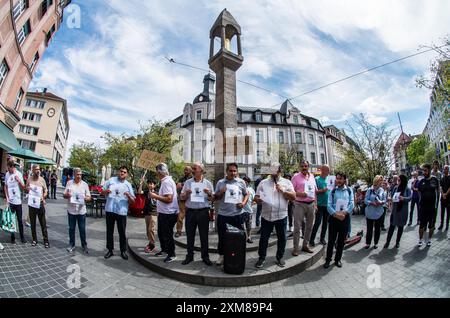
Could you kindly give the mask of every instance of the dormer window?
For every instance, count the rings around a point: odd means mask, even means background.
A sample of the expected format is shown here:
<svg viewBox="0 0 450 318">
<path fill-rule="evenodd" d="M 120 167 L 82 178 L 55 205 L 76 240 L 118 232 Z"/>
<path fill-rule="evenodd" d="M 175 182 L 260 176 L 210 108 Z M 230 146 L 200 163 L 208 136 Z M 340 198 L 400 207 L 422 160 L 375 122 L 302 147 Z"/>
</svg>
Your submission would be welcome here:
<svg viewBox="0 0 450 318">
<path fill-rule="evenodd" d="M 277 114 L 275 115 L 276 123 L 281 123 L 281 115 L 280 114 Z"/>
<path fill-rule="evenodd" d="M 293 119 L 294 124 L 299 124 L 299 119 L 297 115 L 295 115 L 294 114 Z"/>
<path fill-rule="evenodd" d="M 238 121 L 242 121 L 242 113 L 243 112 L 239 111 L 237 113 L 237 119 Z"/>
<path fill-rule="evenodd" d="M 258 122 L 262 122 L 262 116 L 261 112 L 256 112 L 255 116 L 255 120 Z"/>
<path fill-rule="evenodd" d="M 196 113 L 196 120 L 202 120 L 202 111 L 201 110 L 197 110 Z"/>
</svg>

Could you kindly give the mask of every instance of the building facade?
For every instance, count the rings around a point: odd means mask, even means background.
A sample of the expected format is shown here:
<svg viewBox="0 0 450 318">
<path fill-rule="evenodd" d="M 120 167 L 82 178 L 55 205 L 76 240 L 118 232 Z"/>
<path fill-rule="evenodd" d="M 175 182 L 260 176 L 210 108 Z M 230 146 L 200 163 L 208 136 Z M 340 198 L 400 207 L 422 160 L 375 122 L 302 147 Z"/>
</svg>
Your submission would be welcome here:
<svg viewBox="0 0 450 318">
<path fill-rule="evenodd" d="M 448 95 L 448 83 L 450 79 L 450 61 L 446 61 L 441 63 L 438 71 L 436 75 L 435 85 L 430 96 L 430 113 L 425 127 L 423 133 L 434 148 L 436 153 L 436 158 L 440 159 L 441 163 L 446 164 L 450 164 L 450 113 L 450 99 Z"/>
<path fill-rule="evenodd" d="M 305 115 L 287 99 L 278 109 L 251 107 L 237 107 L 237 113 L 236 117 L 237 125 L 235 136 L 227 136 L 236 140 L 234 160 L 239 164 L 239 173 L 254 179 L 260 176 L 262 172 L 261 168 L 273 162 L 278 162 L 280 152 L 290 151 L 307 160 L 311 163 L 313 171 L 317 171 L 321 164 L 328 164 L 328 157 L 325 130 L 317 119 Z M 204 88 L 202 93 L 195 97 L 193 103 L 187 103 L 184 108 L 183 115 L 176 118 L 173 122 L 178 129 L 177 133 L 183 145 L 181 154 L 183 162 L 192 162 L 199 161 L 209 165 L 214 164 L 215 142 L 217 138 L 224 138 L 219 130 L 215 130 L 215 96 L 214 87 L 215 79 L 213 75 L 209 74 L 204 77 Z"/>
<path fill-rule="evenodd" d="M 402 132 L 395 144 L 393 151 L 395 167 L 395 171 L 398 175 L 400 173 L 409 175 L 411 168 L 408 163 L 407 154 L 406 152 L 409 145 L 417 136 L 412 136 Z"/>
<path fill-rule="evenodd" d="M 72 1 L 69 0 L 0 0 L 0 128 L 1 132 L 0 139 L 0 163 L 1 171 L 6 170 L 6 151 L 15 149 L 18 145 L 12 132 L 21 118 L 21 112 L 24 106 L 26 93 L 38 64 L 55 33 L 61 26 L 64 8 Z"/>
<path fill-rule="evenodd" d="M 58 170 L 62 167 L 65 161 L 66 147 L 70 128 L 69 124 L 66 100 L 44 90 L 42 93 L 36 92 L 27 92 L 25 105 L 22 112 L 20 123 L 14 128 L 14 133 L 18 141 L 22 148 L 31 150 L 37 154 L 53 161 L 57 164 Z"/>
</svg>

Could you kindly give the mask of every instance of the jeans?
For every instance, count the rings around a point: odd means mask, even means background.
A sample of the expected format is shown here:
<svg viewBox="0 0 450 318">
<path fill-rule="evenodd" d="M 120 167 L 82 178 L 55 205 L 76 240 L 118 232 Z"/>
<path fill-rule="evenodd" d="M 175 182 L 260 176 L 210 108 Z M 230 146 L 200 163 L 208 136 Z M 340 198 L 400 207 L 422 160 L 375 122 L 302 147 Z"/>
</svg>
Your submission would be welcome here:
<svg viewBox="0 0 450 318">
<path fill-rule="evenodd" d="M 224 255 L 224 238 L 226 231 L 226 224 L 229 224 L 239 229 L 244 230 L 244 225 L 243 216 L 242 214 L 233 216 L 224 216 L 219 214 L 217 217 L 218 236 L 219 240 L 218 245 L 218 254 L 222 256 Z"/>
<path fill-rule="evenodd" d="M 366 244 L 369 245 L 371 244 L 373 233 L 374 226 L 375 228 L 374 244 L 376 245 L 378 244 L 381 232 L 381 227 L 383 219 L 382 215 L 379 219 L 375 220 L 373 220 L 366 218 L 367 224 L 367 229 Z"/>
<path fill-rule="evenodd" d="M 57 189 L 56 183 L 55 185 L 51 185 L 51 198 L 56 199 L 56 187 Z"/>
<path fill-rule="evenodd" d="M 198 227 L 200 239 L 201 247 L 201 255 L 202 259 L 209 259 L 209 254 L 208 250 L 209 246 L 208 243 L 209 221 L 209 208 L 199 209 L 191 209 L 187 208 L 185 216 L 185 222 L 187 241 L 187 253 L 188 257 L 193 257 L 194 253 L 194 249 L 195 237 L 197 227 Z"/>
<path fill-rule="evenodd" d="M 11 211 L 16 213 L 16 217 L 17 217 L 19 231 L 21 240 L 23 241 L 24 239 L 24 233 L 22 217 L 22 205 L 16 205 L 10 204 L 10 207 Z M 15 240 L 15 233 L 11 233 L 11 240 Z"/>
<path fill-rule="evenodd" d="M 44 243 L 48 243 L 48 236 L 46 224 L 45 209 L 42 205 L 40 209 L 32 208 L 34 207 L 29 207 L 29 213 L 32 236 L 33 241 L 37 242 L 36 223 L 36 217 L 38 217 L 41 228 Z"/>
<path fill-rule="evenodd" d="M 86 215 L 73 215 L 69 213 L 68 213 L 69 235 L 70 246 L 75 248 L 75 228 L 78 221 L 78 226 L 81 243 L 81 244 L 83 248 L 87 246 L 86 237 Z"/>
<path fill-rule="evenodd" d="M 118 214 L 110 212 L 106 212 L 106 216 L 107 238 L 107 249 L 110 251 L 114 250 L 114 226 L 117 221 L 117 227 L 119 235 L 120 247 L 120 251 L 124 253 L 127 249 L 126 242 L 126 230 L 127 216 L 118 215 Z"/>
<path fill-rule="evenodd" d="M 261 220 L 261 236 L 260 236 L 258 253 L 260 258 L 265 259 L 268 246 L 269 239 L 274 227 L 275 227 L 277 235 L 277 247 L 276 258 L 279 260 L 283 258 L 285 250 L 286 244 L 287 239 L 286 238 L 287 217 L 283 218 L 284 219 L 273 221 L 268 221 L 263 218 Z"/>
<path fill-rule="evenodd" d="M 414 210 L 416 206 L 417 208 L 418 213 L 417 218 L 417 224 L 419 221 L 419 198 L 413 198 L 411 201 L 410 210 L 409 219 L 409 223 L 413 224 L 412 223 Z"/>
<path fill-rule="evenodd" d="M 341 221 L 334 217 L 330 216 L 329 221 L 329 232 L 327 249 L 326 260 L 327 262 L 331 262 L 334 248 L 336 241 L 337 241 L 335 260 L 336 262 L 341 260 L 345 243 L 345 241 L 348 231 L 349 219 L 349 215 L 347 214 L 345 219 Z"/>
<path fill-rule="evenodd" d="M 310 240 L 310 244 L 314 243 L 317 232 L 321 224 L 322 224 L 320 237 L 320 241 L 324 241 L 327 230 L 329 213 L 326 206 L 318 206 L 318 212 L 316 215 L 315 221 L 312 232 Z M 322 221 L 323 218 L 323 223 Z"/>
<path fill-rule="evenodd" d="M 161 251 L 166 253 L 170 257 L 175 257 L 175 244 L 173 234 L 174 227 L 177 222 L 178 214 L 168 214 L 158 213 L 158 236 L 160 243 L 161 247 Z"/>
</svg>

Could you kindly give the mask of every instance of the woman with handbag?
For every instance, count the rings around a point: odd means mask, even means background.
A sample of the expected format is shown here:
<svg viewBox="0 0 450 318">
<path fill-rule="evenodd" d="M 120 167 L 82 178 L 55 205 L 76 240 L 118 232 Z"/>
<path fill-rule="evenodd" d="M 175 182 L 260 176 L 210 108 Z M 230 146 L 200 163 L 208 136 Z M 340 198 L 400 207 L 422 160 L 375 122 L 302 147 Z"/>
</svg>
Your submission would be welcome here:
<svg viewBox="0 0 450 318">
<path fill-rule="evenodd" d="M 42 232 L 43 240 L 46 249 L 50 247 L 48 239 L 47 229 L 46 225 L 45 208 L 45 199 L 48 193 L 47 185 L 44 179 L 40 175 L 40 166 L 36 164 L 32 166 L 32 175 L 27 181 L 26 187 L 28 192 L 28 204 L 32 235 L 32 246 L 37 246 L 36 221 L 36 217 L 38 217 Z"/>
<path fill-rule="evenodd" d="M 399 248 L 399 246 L 404 227 L 407 223 L 408 219 L 408 202 L 412 200 L 412 195 L 411 191 L 408 187 L 408 183 L 406 175 L 400 175 L 399 180 L 399 184 L 393 188 L 393 194 L 398 193 L 393 201 L 392 206 L 392 210 L 390 220 L 390 226 L 388 232 L 387 241 L 383 248 L 388 248 L 392 237 L 396 226 L 398 228 L 397 232 L 397 236 L 395 248 Z"/>
</svg>

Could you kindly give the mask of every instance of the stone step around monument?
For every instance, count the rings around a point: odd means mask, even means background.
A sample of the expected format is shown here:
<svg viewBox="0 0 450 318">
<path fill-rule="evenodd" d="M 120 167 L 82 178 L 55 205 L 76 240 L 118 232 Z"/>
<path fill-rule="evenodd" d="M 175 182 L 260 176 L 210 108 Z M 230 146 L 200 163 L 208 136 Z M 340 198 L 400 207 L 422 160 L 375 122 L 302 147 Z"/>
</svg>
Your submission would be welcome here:
<svg viewBox="0 0 450 318">
<path fill-rule="evenodd" d="M 147 243 L 144 239 L 129 239 L 128 242 L 130 253 L 138 262 L 149 269 L 162 275 L 182 282 L 203 285 L 222 287 L 237 287 L 250 286 L 270 283 L 291 277 L 302 272 L 314 264 L 322 258 L 324 251 L 324 246 L 320 245 L 316 246 L 313 254 L 302 252 L 299 256 L 295 257 L 291 255 L 292 249 L 292 243 L 288 242 L 284 258 L 286 265 L 282 268 L 276 265 L 276 246 L 269 247 L 267 251 L 266 263 L 262 269 L 255 268 L 255 264 L 259 258 L 257 252 L 250 252 L 246 253 L 246 263 L 245 272 L 241 275 L 236 275 L 226 274 L 223 270 L 223 266 L 212 265 L 208 266 L 202 262 L 199 253 L 194 254 L 195 260 L 186 266 L 181 264 L 186 255 L 186 250 L 182 248 L 176 248 L 177 260 L 170 263 L 164 263 L 164 257 L 159 257 L 153 256 L 144 252 L 144 248 Z M 217 260 L 218 254 L 210 254 L 210 258 L 213 263 Z"/>
</svg>

